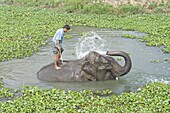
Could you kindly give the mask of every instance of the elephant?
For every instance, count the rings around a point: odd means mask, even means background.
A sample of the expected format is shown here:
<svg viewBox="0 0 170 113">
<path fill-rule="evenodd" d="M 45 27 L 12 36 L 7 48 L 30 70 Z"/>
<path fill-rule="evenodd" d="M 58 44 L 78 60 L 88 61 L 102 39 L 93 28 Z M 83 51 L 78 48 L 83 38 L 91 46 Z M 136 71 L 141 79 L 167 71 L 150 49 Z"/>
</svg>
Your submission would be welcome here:
<svg viewBox="0 0 170 113">
<path fill-rule="evenodd" d="M 67 82 L 86 81 L 99 81 L 110 80 L 114 80 L 118 77 L 120 77 L 126 74 L 130 71 L 132 67 L 132 63 L 131 59 L 128 54 L 122 51 L 108 51 L 107 50 L 106 55 L 102 55 L 97 52 L 93 51 L 90 52 L 84 57 L 80 59 L 72 60 L 64 60 L 63 62 L 63 66 L 61 66 L 62 64 L 60 60 L 58 63 L 61 67 L 61 69 L 60 70 L 56 70 L 54 67 L 54 63 L 52 63 L 48 65 L 41 68 L 37 73 L 37 77 L 39 80 L 55 82 Z M 120 56 L 124 58 L 125 62 L 124 66 L 122 66 L 111 56 Z"/>
</svg>

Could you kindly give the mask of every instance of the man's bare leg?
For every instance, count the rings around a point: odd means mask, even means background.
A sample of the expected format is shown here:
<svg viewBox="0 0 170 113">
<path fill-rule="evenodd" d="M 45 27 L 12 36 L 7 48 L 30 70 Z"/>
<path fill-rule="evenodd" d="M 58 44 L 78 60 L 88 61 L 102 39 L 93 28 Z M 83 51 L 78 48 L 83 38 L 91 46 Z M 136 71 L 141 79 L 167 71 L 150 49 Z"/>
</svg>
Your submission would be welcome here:
<svg viewBox="0 0 170 113">
<path fill-rule="evenodd" d="M 61 57 L 60 53 L 58 56 L 58 59 L 62 58 Z"/>
<path fill-rule="evenodd" d="M 55 54 L 54 57 L 54 63 L 55 69 L 60 70 L 58 69 L 62 69 L 58 66 L 57 62 L 59 59 L 59 54 Z"/>
</svg>

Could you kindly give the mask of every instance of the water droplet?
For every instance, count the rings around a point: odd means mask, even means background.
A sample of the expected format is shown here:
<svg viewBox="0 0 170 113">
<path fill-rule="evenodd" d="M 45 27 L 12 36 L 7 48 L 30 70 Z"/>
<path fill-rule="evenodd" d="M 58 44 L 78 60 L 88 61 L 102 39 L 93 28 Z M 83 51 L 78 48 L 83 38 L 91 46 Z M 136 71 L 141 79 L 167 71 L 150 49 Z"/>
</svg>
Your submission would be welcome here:
<svg viewBox="0 0 170 113">
<path fill-rule="evenodd" d="M 81 58 L 88 54 L 90 51 L 96 51 L 102 54 L 105 54 L 104 50 L 105 48 L 105 40 L 99 36 L 96 32 L 89 32 L 87 33 L 82 37 L 79 39 L 79 41 L 76 46 L 76 54 L 78 58 Z"/>
</svg>

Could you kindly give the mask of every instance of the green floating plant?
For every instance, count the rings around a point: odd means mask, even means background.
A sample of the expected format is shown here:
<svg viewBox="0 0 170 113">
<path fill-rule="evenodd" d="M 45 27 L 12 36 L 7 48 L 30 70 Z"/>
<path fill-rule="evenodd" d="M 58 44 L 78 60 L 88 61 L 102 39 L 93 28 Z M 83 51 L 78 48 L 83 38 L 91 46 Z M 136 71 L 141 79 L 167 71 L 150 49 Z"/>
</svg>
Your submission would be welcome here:
<svg viewBox="0 0 170 113">
<path fill-rule="evenodd" d="M 162 51 L 166 53 L 170 53 L 170 40 L 169 38 L 170 34 L 169 30 L 170 20 L 170 14 L 153 14 L 147 15 L 149 14 L 132 15 L 121 17 L 106 14 L 100 15 L 74 14 L 64 14 L 56 13 L 56 11 L 51 9 L 30 8 L 28 7 L 17 7 L 13 6 L 1 5 L 0 8 L 0 19 L 1 17 L 0 26 L 0 61 L 10 60 L 14 58 L 23 58 L 31 55 L 39 51 L 39 47 L 46 44 L 46 39 L 53 36 L 57 29 L 61 27 L 65 24 L 76 25 L 90 26 L 94 26 L 100 28 L 122 29 L 123 30 L 133 30 L 146 33 L 149 35 L 140 38 L 140 40 L 146 42 L 146 46 L 156 46 L 158 47 L 163 46 Z M 138 37 L 127 34 L 122 35 L 129 38 L 138 38 Z M 66 35 L 66 38 L 71 38 L 71 35 Z"/>
<path fill-rule="evenodd" d="M 164 61 L 166 61 L 170 63 L 170 58 L 164 58 Z"/>
<path fill-rule="evenodd" d="M 164 61 L 160 60 L 153 60 L 150 62 L 155 63 L 162 63 Z"/>
<path fill-rule="evenodd" d="M 22 95 L 19 97 L 15 97 L 14 99 L 3 102 L 0 102 L 0 112 L 15 112 L 13 113 L 22 112 L 44 112 L 48 113 L 55 112 L 106 112 L 159 112 L 168 113 L 169 109 L 169 94 L 170 84 L 165 84 L 157 82 L 153 82 L 155 83 L 148 84 L 143 87 L 138 89 L 138 92 L 123 93 L 119 95 L 115 95 L 111 93 L 113 92 L 109 90 L 98 91 L 100 90 L 93 92 L 90 90 L 83 90 L 78 92 L 74 91 L 68 91 L 57 89 L 41 89 L 37 87 L 33 87 L 23 86 L 23 89 L 20 91 Z M 4 91 L 6 96 L 10 97 L 14 97 L 5 91 L 11 90 L 8 88 L 3 88 L 0 92 Z M 103 95 L 110 95 L 108 96 L 104 96 L 103 98 Z"/>
<path fill-rule="evenodd" d="M 134 38 L 139 38 L 139 37 L 131 35 L 132 34 L 123 34 L 123 37 L 127 38 L 136 39 Z"/>
</svg>

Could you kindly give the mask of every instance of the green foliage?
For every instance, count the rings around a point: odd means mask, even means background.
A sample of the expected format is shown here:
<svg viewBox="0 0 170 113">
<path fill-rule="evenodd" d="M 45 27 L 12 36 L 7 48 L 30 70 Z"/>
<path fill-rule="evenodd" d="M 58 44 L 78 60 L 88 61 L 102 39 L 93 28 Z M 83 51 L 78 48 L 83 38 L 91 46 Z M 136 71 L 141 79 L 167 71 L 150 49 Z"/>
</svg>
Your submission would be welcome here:
<svg viewBox="0 0 170 113">
<path fill-rule="evenodd" d="M 0 78 L 0 102 L 2 100 L 6 100 L 10 99 L 14 97 L 14 92 L 13 94 L 14 90 L 10 88 L 4 88 L 3 85 L 4 85 L 3 80 L 4 79 Z M 1 104 L 0 103 L 0 105 L 1 105 Z"/>
<path fill-rule="evenodd" d="M 127 38 L 131 38 L 134 39 L 139 37 L 135 36 L 134 36 L 130 34 L 123 34 L 123 37 Z"/>
<path fill-rule="evenodd" d="M 170 92 L 170 84 L 157 83 L 147 84 L 144 88 L 140 88 L 139 87 L 138 92 L 123 93 L 117 96 L 113 94 L 110 96 L 105 97 L 101 97 L 89 90 L 87 91 L 73 92 L 75 91 L 66 91 L 58 89 L 40 89 L 37 87 L 28 87 L 24 86 L 24 87 L 21 91 L 23 96 L 19 97 L 14 98 L 16 99 L 5 101 L 7 102 L 0 102 L 0 112 L 8 112 L 6 113 L 13 112 L 15 113 L 20 112 L 43 112 L 47 113 L 56 112 L 74 112 L 72 113 L 81 112 L 102 112 L 106 113 L 121 112 L 141 112 L 139 113 L 154 112 L 166 113 L 170 112 L 169 98 Z M 109 90 L 105 90 L 102 94 L 106 94 L 111 93 Z M 98 91 L 99 94 L 102 91 Z"/>
<path fill-rule="evenodd" d="M 150 62 L 155 63 L 162 63 L 162 61 L 160 60 L 153 60 Z"/>
<path fill-rule="evenodd" d="M 160 6 L 155 7 L 153 10 L 154 13 L 165 13 L 163 12 L 169 13 L 170 11 L 170 4 L 163 4 L 161 5 L 160 3 Z"/>
<path fill-rule="evenodd" d="M 80 37 L 81 36 L 84 36 L 86 34 L 83 32 L 79 32 Z"/>
<path fill-rule="evenodd" d="M 164 61 L 168 61 L 170 64 L 170 58 L 165 58 Z"/>
<path fill-rule="evenodd" d="M 149 9 L 154 9 L 159 6 L 158 5 L 156 2 L 155 2 L 153 2 L 149 4 Z"/>
<path fill-rule="evenodd" d="M 90 14 L 88 13 L 93 14 L 107 14 L 112 13 L 112 11 L 113 7 L 110 5 L 106 3 L 104 4 L 102 4 L 100 0 L 98 0 L 98 3 L 97 0 L 92 1 L 90 0 L 68 0 L 70 1 L 62 0 L 64 1 L 60 1 L 64 3 L 64 7 L 61 7 L 61 8 L 64 12 L 73 13 L 81 13 Z"/>
<path fill-rule="evenodd" d="M 11 89 L 9 88 L 1 88 L 0 91 L 0 100 L 12 98 L 14 97 L 14 94 L 13 94 Z"/>
<path fill-rule="evenodd" d="M 116 59 L 119 61 L 122 61 L 122 58 L 120 57 Z"/>
<path fill-rule="evenodd" d="M 4 84 L 3 82 L 3 78 L 0 78 L 0 88 L 2 88 Z"/>
<path fill-rule="evenodd" d="M 97 3 L 99 4 L 92 5 L 94 4 L 89 5 L 89 4 L 83 6 L 83 11 L 82 12 L 86 14 L 87 13 L 101 14 L 109 14 L 110 13 L 111 15 L 112 11 L 112 6 L 107 4 L 104 4 L 104 5 Z"/>
<path fill-rule="evenodd" d="M 46 39 L 53 36 L 56 30 L 61 27 L 65 24 L 76 25 L 91 26 L 95 26 L 101 28 L 123 29 L 124 30 L 134 30 L 142 32 L 148 33 L 148 36 L 143 37 L 141 40 L 146 42 L 146 46 L 165 46 L 161 49 L 166 53 L 170 53 L 170 38 L 169 40 L 170 34 L 170 14 L 161 14 L 145 15 L 147 14 L 139 15 L 133 15 L 123 17 L 119 17 L 110 15 L 88 15 L 66 14 L 60 14 L 55 12 L 55 10 L 47 9 L 30 8 L 20 7 L 1 5 L 0 8 L 0 19 L 1 17 L 0 26 L 0 61 L 10 60 L 14 58 L 23 58 L 32 54 L 39 51 L 39 47 L 46 43 Z M 123 36 L 127 37 L 129 36 L 126 34 Z M 65 36 L 68 38 L 71 36 Z M 128 37 L 137 38 L 131 36 Z"/>
<path fill-rule="evenodd" d="M 29 9 L 18 8 L 6 6 L 0 6 L 1 11 L 0 12 L 0 19 L 1 17 L 0 26 L 0 61 L 9 60 L 13 59 L 14 58 L 21 58 L 32 55 L 34 53 L 39 51 L 39 47 L 44 44 L 46 44 L 47 35 L 47 31 L 49 36 L 53 36 L 51 35 L 54 34 L 56 29 L 62 26 L 63 22 L 56 24 L 57 20 L 50 21 L 50 17 L 46 12 L 46 16 L 42 15 L 43 11 L 43 10 L 38 12 L 37 13 L 38 9 L 31 9 L 29 12 Z M 47 19 L 47 21 L 46 22 L 43 20 Z"/>
<path fill-rule="evenodd" d="M 92 93 L 100 96 L 107 96 L 112 94 L 112 91 L 107 89 L 108 90 L 100 90 L 102 91 L 98 90 L 97 90 Z"/>
<path fill-rule="evenodd" d="M 1 3 L 10 4 L 19 5 L 23 6 L 34 7 L 44 7 L 42 8 L 46 7 L 51 8 L 59 6 L 59 5 L 61 2 L 60 1 L 62 0 L 42 0 L 44 1 L 40 0 L 0 0 L 4 2 Z"/>
<path fill-rule="evenodd" d="M 152 60 L 149 62 L 156 63 L 162 63 L 163 61 L 163 60 Z M 170 63 L 170 58 L 164 58 L 164 60 L 165 61 L 169 63 Z"/>
<path fill-rule="evenodd" d="M 143 2 L 142 0 L 136 0 L 132 1 L 128 0 L 123 0 L 126 2 L 126 6 L 123 2 L 124 1 L 117 1 L 117 3 L 116 3 L 113 1 L 107 2 L 103 0 L 1 0 L 0 2 L 7 4 L 19 6 L 35 7 L 44 8 L 52 8 L 56 10 L 57 10 L 57 12 L 79 13 L 92 14 L 107 14 L 122 15 L 133 14 L 150 13 L 163 13 L 161 12 L 168 13 L 169 11 L 169 7 L 167 8 L 170 4 L 169 2 L 159 2 L 161 1 L 153 2 L 147 1 Z M 163 10 L 166 9 L 168 10 Z"/>
<path fill-rule="evenodd" d="M 144 13 L 144 10 L 141 6 L 137 5 L 121 5 L 123 6 L 119 6 L 120 13 L 125 14 L 137 14 Z"/>
</svg>

